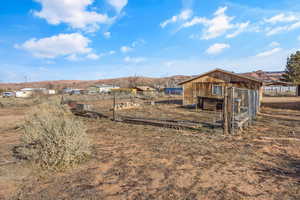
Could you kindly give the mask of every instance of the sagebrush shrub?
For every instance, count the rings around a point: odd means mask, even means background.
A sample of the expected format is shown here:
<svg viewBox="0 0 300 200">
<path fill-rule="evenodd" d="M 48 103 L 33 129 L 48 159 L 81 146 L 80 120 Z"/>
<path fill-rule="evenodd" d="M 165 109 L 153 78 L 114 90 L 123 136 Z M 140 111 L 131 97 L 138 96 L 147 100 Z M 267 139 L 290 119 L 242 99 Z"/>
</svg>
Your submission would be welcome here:
<svg viewBox="0 0 300 200">
<path fill-rule="evenodd" d="M 70 167 L 87 159 L 90 154 L 90 144 L 86 132 L 86 128 L 82 122 L 74 117 L 67 107 L 58 103 L 52 103 L 44 103 L 37 106 L 29 115 L 25 120 L 23 132 L 21 140 L 24 144 L 20 152 L 22 156 L 39 164 L 41 167 L 51 169 L 62 169 Z"/>
</svg>

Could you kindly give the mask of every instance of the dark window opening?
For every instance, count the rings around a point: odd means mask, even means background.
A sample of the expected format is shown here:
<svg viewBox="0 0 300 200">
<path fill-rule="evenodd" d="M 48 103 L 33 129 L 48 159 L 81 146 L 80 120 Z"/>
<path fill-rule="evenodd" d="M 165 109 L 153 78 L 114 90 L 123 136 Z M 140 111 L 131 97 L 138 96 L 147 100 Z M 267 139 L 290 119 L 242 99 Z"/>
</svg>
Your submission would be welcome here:
<svg viewBox="0 0 300 200">
<path fill-rule="evenodd" d="M 218 96 L 222 96 L 223 94 L 223 90 L 222 86 L 218 85 L 213 85 L 212 88 L 212 94 Z"/>
</svg>

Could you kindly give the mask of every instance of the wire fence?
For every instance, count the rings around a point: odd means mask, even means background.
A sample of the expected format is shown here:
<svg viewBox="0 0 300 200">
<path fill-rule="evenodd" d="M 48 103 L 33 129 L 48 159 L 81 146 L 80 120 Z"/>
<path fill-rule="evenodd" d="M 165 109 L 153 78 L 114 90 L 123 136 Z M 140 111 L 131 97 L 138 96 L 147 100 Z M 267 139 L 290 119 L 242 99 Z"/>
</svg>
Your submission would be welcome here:
<svg viewBox="0 0 300 200">
<path fill-rule="evenodd" d="M 128 94 L 118 93 L 103 95 L 91 95 L 69 96 L 70 99 L 80 102 L 91 103 L 95 110 L 110 117 L 112 112 L 112 119 L 138 123 L 143 124 L 151 124 L 159 126 L 166 126 L 192 128 L 197 126 L 194 124 L 204 124 L 208 127 L 223 127 L 225 133 L 235 134 L 244 128 L 252 124 L 256 117 L 260 106 L 260 99 L 259 90 L 255 90 L 232 87 L 225 87 L 225 93 L 222 97 L 216 98 L 212 98 L 196 96 L 196 101 L 195 108 L 186 107 L 182 107 L 183 110 L 174 107 L 161 110 L 157 108 L 155 112 L 169 112 L 175 109 L 174 114 L 170 115 L 166 118 L 161 118 L 156 115 L 152 117 L 148 116 L 152 108 L 148 107 L 149 106 L 159 104 L 159 102 L 172 102 L 171 99 L 162 94 L 153 93 L 143 94 Z M 127 109 L 140 108 L 144 113 L 140 116 L 136 116 L 136 114 L 140 115 L 140 112 L 134 113 Z M 194 115 L 197 115 L 197 120 L 194 120 Z M 189 118 L 193 118 L 192 122 Z"/>
<path fill-rule="evenodd" d="M 264 95 L 267 96 L 297 96 L 297 86 L 265 86 L 264 89 Z"/>
<path fill-rule="evenodd" d="M 233 88 L 228 88 L 227 105 L 228 109 L 223 112 L 229 112 L 223 116 L 228 116 L 228 121 L 229 125 L 228 128 L 230 133 L 233 134 L 252 124 L 253 121 L 256 117 L 259 110 L 260 104 L 259 98 L 260 99 L 258 90 L 254 90 L 238 88 L 232 87 Z M 224 121 L 226 121 L 225 118 Z"/>
</svg>

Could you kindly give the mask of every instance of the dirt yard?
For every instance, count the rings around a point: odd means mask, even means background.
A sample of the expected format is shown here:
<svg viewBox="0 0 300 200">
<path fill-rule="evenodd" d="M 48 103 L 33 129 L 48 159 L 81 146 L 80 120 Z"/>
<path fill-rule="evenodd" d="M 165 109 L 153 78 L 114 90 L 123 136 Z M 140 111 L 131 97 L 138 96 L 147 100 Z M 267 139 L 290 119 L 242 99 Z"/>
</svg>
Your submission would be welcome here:
<svg viewBox="0 0 300 200">
<path fill-rule="evenodd" d="M 140 200 L 152 199 L 159 200 L 233 199 L 258 199 L 262 200 L 275 199 L 285 199 L 296 200 L 300 199 L 300 98 L 266 98 L 262 109 L 262 113 L 252 127 L 236 136 L 224 135 L 220 131 L 204 128 L 200 131 L 178 130 L 142 125 L 135 125 L 113 122 L 107 119 L 82 119 L 89 126 L 88 133 L 93 145 L 93 158 L 86 163 L 81 165 L 74 169 L 59 173 L 43 172 L 27 162 L 15 159 L 13 150 L 20 142 L 20 125 L 25 115 L 36 103 L 31 101 L 8 104 L 5 99 L 0 111 L 0 199 L 50 200 L 54 199 L 87 200 L 92 199 L 123 200 L 127 199 Z M 121 111 L 117 114 L 146 117 L 196 120 L 200 122 L 217 121 L 219 116 L 182 108 L 177 104 L 161 102 L 161 104 L 144 106 L 134 109 Z M 105 109 L 109 115 L 110 102 L 94 101 L 92 103 L 97 110 Z"/>
</svg>

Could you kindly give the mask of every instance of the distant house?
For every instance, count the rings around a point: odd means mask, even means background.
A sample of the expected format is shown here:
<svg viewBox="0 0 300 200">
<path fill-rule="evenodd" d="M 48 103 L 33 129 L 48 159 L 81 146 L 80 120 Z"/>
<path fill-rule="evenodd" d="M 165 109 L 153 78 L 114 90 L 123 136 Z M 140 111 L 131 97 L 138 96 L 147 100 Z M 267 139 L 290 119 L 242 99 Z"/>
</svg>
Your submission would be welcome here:
<svg viewBox="0 0 300 200">
<path fill-rule="evenodd" d="M 30 91 L 35 94 L 48 94 L 48 90 L 45 88 L 22 88 L 24 89 L 20 89 L 20 91 Z"/>
<path fill-rule="evenodd" d="M 300 96 L 300 89 L 299 85 L 296 85 L 292 83 L 290 83 L 279 81 L 275 81 L 277 82 L 272 82 L 264 83 L 263 90 L 263 94 L 266 96 Z"/>
<path fill-rule="evenodd" d="M 131 94 L 137 94 L 137 90 L 134 88 L 115 88 L 111 90 L 112 93 L 116 93 Z"/>
<path fill-rule="evenodd" d="M 63 94 L 69 94 L 75 89 L 71 88 L 64 88 L 63 90 Z"/>
<path fill-rule="evenodd" d="M 33 91 L 31 90 L 19 90 L 21 91 L 16 91 L 16 98 L 28 98 L 33 96 Z"/>
<path fill-rule="evenodd" d="M 74 89 L 68 94 L 72 95 L 76 95 L 85 94 L 88 92 L 86 90 L 82 89 Z"/>
<path fill-rule="evenodd" d="M 57 93 L 56 90 L 52 89 L 49 89 L 48 92 L 49 95 L 53 95 Z"/>
<path fill-rule="evenodd" d="M 20 89 L 18 95 L 19 96 L 21 96 L 25 95 L 26 97 L 25 93 L 27 93 L 28 96 L 30 92 L 31 94 L 32 92 L 32 96 L 37 95 L 51 95 L 56 94 L 56 90 L 52 89 L 40 88 L 22 88 L 24 89 Z M 23 91 L 23 95 L 22 93 Z"/>
<path fill-rule="evenodd" d="M 86 93 L 86 90 L 81 89 L 69 88 L 64 88 L 63 90 L 63 94 L 71 94 L 69 95 L 76 94 L 82 94 Z"/>
<path fill-rule="evenodd" d="M 261 101 L 262 81 L 253 78 L 230 72 L 220 69 L 215 69 L 191 79 L 187 80 L 178 84 L 183 86 L 183 105 L 193 105 L 197 104 L 201 109 L 212 110 L 216 110 L 221 109 L 223 104 L 224 94 L 225 87 L 233 87 L 252 90 L 257 92 L 257 101 Z"/>
<path fill-rule="evenodd" d="M 183 88 L 164 88 L 164 90 L 163 90 L 165 94 L 170 95 L 182 95 L 183 93 Z"/>
<path fill-rule="evenodd" d="M 300 96 L 300 85 L 286 82 L 283 82 L 283 75 L 286 73 L 283 71 L 279 71 L 271 72 L 259 70 L 258 71 L 245 73 L 241 74 L 263 81 L 263 95 L 268 96 Z"/>
<path fill-rule="evenodd" d="M 24 88 L 20 89 L 20 91 L 33 91 L 35 89 L 33 88 Z"/>
<path fill-rule="evenodd" d="M 89 93 L 108 93 L 112 91 L 112 89 L 119 89 L 120 87 L 112 85 L 102 84 L 100 85 L 94 85 L 89 87 L 88 89 Z"/>
<path fill-rule="evenodd" d="M 153 88 L 148 86 L 138 86 L 133 89 L 136 89 L 137 93 L 144 94 L 149 94 L 154 93 L 157 91 Z"/>
<path fill-rule="evenodd" d="M 47 89 L 45 88 L 22 88 L 24 89 L 20 89 L 20 91 L 47 91 Z"/>
<path fill-rule="evenodd" d="M 2 95 L 2 97 L 6 98 L 9 97 L 15 97 L 15 92 L 3 92 Z"/>
<path fill-rule="evenodd" d="M 19 98 L 27 98 L 31 97 L 35 95 L 46 95 L 48 94 L 48 90 L 45 88 L 24 88 L 17 91 L 16 92 L 16 97 Z"/>
</svg>

